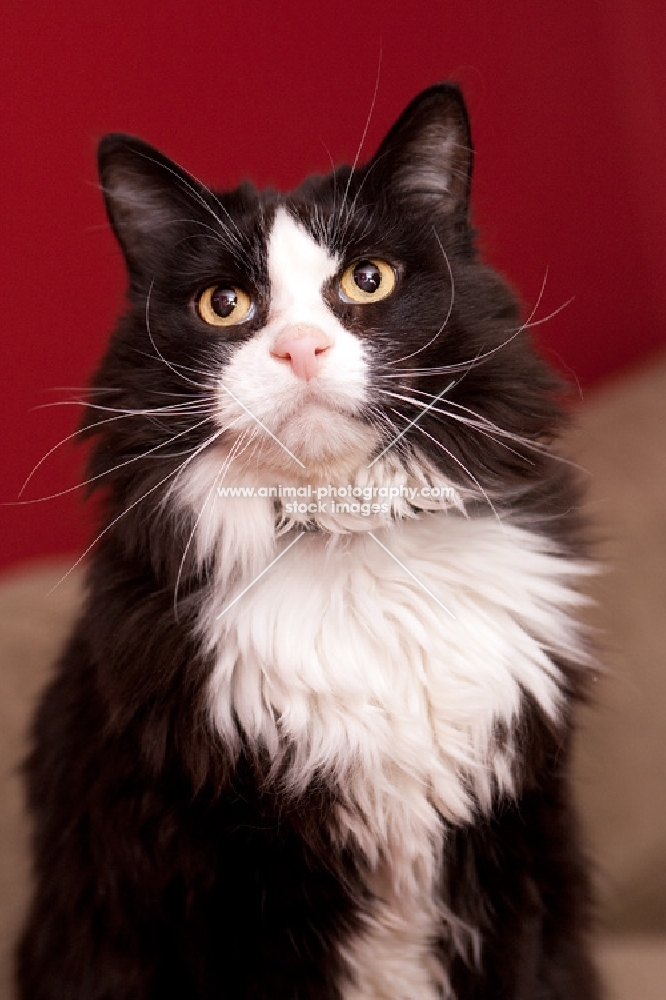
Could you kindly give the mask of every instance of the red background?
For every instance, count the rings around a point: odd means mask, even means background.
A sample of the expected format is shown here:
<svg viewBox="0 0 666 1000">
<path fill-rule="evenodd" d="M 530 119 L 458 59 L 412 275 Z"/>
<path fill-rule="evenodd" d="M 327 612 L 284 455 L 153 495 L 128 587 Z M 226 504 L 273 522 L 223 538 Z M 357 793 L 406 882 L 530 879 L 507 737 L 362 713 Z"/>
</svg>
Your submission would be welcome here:
<svg viewBox="0 0 666 1000">
<path fill-rule="evenodd" d="M 4 0 L 2 15 L 3 214 L 2 263 L 3 484 L 0 500 L 13 501 L 35 462 L 76 426 L 77 406 L 35 407 L 73 397 L 98 359 L 123 296 L 123 268 L 105 221 L 94 169 L 95 142 L 107 130 L 128 130 L 157 145 L 207 182 L 229 187 L 247 175 L 261 185 L 294 186 L 305 174 L 354 157 L 366 122 L 381 56 L 378 93 L 363 152 L 368 157 L 399 111 L 418 90 L 444 77 L 461 81 L 470 105 L 476 149 L 475 213 L 486 256 L 510 278 L 530 308 L 549 269 L 541 316 L 575 296 L 563 312 L 538 330 L 545 353 L 586 386 L 636 361 L 666 342 L 666 190 L 664 185 L 666 82 L 662 71 L 666 4 L 651 0 L 485 0 L 318 0 L 314 4 L 267 0 L 115 3 L 104 9 L 79 0 L 62 3 Z M 91 527 L 76 492 L 58 500 L 0 509 L 0 558 L 7 563 L 35 555 L 81 549 Z M 82 453 L 66 444 L 40 466 L 27 492 L 31 499 L 71 487 L 80 476 Z"/>
</svg>

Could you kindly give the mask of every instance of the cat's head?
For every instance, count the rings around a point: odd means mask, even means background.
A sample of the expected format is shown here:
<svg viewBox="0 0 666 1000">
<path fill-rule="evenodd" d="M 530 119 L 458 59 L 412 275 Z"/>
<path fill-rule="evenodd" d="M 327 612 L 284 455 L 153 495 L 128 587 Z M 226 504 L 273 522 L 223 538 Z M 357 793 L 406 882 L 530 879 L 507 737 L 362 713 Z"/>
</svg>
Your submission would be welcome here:
<svg viewBox="0 0 666 1000">
<path fill-rule="evenodd" d="M 471 142 L 466 108 L 457 86 L 442 83 L 421 93 L 404 111 L 367 165 L 310 178 L 288 195 L 257 191 L 247 183 L 230 192 L 213 192 L 151 146 L 125 135 L 108 135 L 99 146 L 99 168 L 108 214 L 126 261 L 129 279 L 128 305 L 97 376 L 94 403 L 111 411 L 93 410 L 90 419 L 101 439 L 93 457 L 93 470 L 109 481 L 123 505 L 149 491 L 154 501 L 198 470 L 204 489 L 226 482 L 337 484 L 437 477 L 456 486 L 463 501 L 507 508 L 538 487 L 549 459 L 544 448 L 557 420 L 552 377 L 535 354 L 521 325 L 515 298 L 499 277 L 478 260 L 470 222 Z"/>
</svg>

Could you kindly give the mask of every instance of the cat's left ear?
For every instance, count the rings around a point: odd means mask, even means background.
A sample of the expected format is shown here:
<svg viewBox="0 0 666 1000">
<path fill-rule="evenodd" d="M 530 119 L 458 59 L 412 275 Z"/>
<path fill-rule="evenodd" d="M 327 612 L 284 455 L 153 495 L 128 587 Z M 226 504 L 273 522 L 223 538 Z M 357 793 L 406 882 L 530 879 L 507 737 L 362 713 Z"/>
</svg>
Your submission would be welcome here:
<svg viewBox="0 0 666 1000">
<path fill-rule="evenodd" d="M 179 166 L 154 147 L 133 136 L 118 133 L 105 136 L 98 146 L 98 168 L 108 216 L 113 230 L 123 252 L 131 277 L 154 271 L 158 255 L 164 247 L 172 247 L 177 240 L 179 225 L 205 203 L 205 195 L 198 182 Z"/>
<path fill-rule="evenodd" d="M 433 86 L 419 94 L 408 106 L 388 133 L 367 168 L 374 175 L 372 182 L 418 208 L 448 216 L 457 224 L 466 225 L 468 221 L 473 154 L 468 114 L 460 89 L 454 84 L 447 83 Z"/>
</svg>

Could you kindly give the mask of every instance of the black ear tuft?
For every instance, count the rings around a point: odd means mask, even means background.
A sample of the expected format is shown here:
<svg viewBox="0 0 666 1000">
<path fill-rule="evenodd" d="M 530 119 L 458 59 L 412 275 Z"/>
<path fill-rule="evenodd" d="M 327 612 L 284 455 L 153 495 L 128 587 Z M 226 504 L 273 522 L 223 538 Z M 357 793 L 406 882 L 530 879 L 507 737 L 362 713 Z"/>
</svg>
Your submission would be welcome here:
<svg viewBox="0 0 666 1000">
<path fill-rule="evenodd" d="M 468 115 L 460 89 L 454 84 L 446 83 L 433 86 L 419 94 L 408 106 L 386 136 L 371 163 L 373 173 L 378 174 L 383 185 L 399 197 L 434 212 L 455 215 L 462 224 L 468 220 L 473 153 Z"/>
<path fill-rule="evenodd" d="M 156 251 L 162 246 L 173 246 L 176 240 L 178 223 L 193 212 L 196 203 L 200 205 L 204 199 L 201 187 L 190 175 L 152 146 L 132 136 L 117 133 L 105 136 L 98 146 L 98 168 L 108 216 L 112 227 L 125 256 L 130 273 L 139 272 L 150 265 Z"/>
</svg>

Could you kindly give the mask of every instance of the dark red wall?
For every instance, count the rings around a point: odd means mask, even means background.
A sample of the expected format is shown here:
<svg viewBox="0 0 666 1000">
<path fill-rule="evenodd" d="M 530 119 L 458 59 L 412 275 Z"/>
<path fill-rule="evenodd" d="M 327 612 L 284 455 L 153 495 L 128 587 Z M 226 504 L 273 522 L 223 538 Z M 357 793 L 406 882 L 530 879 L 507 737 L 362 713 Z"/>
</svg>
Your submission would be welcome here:
<svg viewBox="0 0 666 1000">
<path fill-rule="evenodd" d="M 363 150 L 367 156 L 405 103 L 422 87 L 449 76 L 462 82 L 470 103 L 476 147 L 476 216 L 486 254 L 516 284 L 529 308 L 549 270 L 540 316 L 574 296 L 570 307 L 538 331 L 544 350 L 587 386 L 666 343 L 666 195 L 664 182 L 666 82 L 662 69 L 666 6 L 656 0 L 512 0 L 508 2 L 464 0 L 318 0 L 314 3 L 261 0 L 109 3 L 107 11 L 84 1 L 30 3 L 5 0 L 2 11 L 2 264 L 3 500 L 13 500 L 30 469 L 58 440 L 75 428 L 76 406 L 35 407 L 73 397 L 98 359 L 124 291 L 121 263 L 105 222 L 93 166 L 96 140 L 108 129 L 134 132 L 159 146 L 205 180 L 227 186 L 247 175 L 260 184 L 292 185 L 311 170 L 327 171 L 331 160 L 353 160 L 365 125 L 381 55 L 378 95 Z M 2 561 L 80 548 L 89 530 L 77 493 L 62 499 L 0 510 Z M 67 444 L 42 464 L 28 490 L 30 499 L 69 488 L 80 474 L 81 454 Z"/>
</svg>

